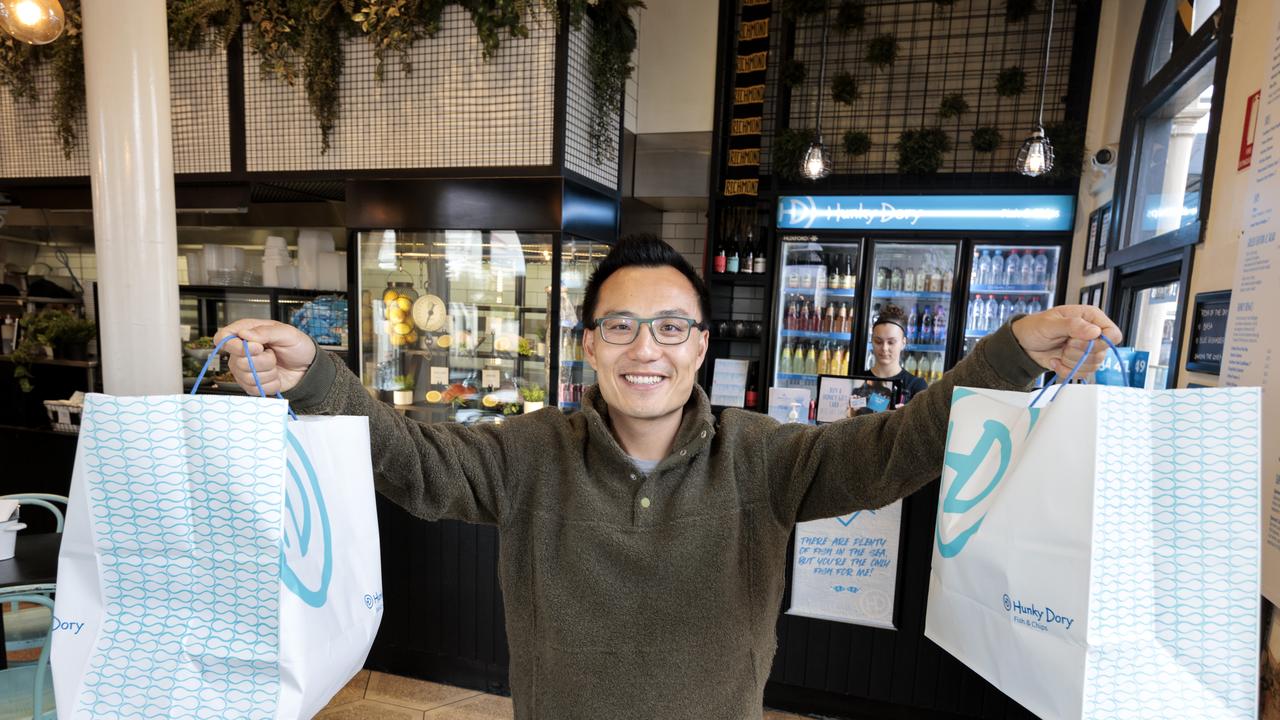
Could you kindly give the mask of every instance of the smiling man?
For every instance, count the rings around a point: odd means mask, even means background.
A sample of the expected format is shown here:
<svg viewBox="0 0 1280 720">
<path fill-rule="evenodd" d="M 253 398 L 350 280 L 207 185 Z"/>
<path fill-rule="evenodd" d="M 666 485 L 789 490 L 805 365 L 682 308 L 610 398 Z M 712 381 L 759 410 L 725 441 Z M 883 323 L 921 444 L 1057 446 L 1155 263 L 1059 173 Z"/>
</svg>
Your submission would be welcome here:
<svg viewBox="0 0 1280 720">
<path fill-rule="evenodd" d="M 1064 307 L 1016 319 L 979 343 L 970 355 L 904 409 L 821 426 L 781 425 L 765 415 L 729 408 L 717 420 L 695 378 L 708 350 L 706 286 L 683 258 L 655 237 L 622 240 L 589 281 L 583 311 L 586 355 L 599 380 L 584 396 L 583 411 L 569 416 L 549 408 L 493 427 L 414 423 L 371 397 L 340 359 L 318 352 L 310 339 L 291 326 L 257 320 L 238 321 L 220 331 L 245 338 L 267 392 L 284 391 L 298 412 L 369 416 L 378 491 L 420 517 L 496 524 L 500 531 L 500 571 L 510 649 L 510 683 L 517 719 L 760 719 L 763 690 L 776 646 L 774 628 L 783 593 L 788 538 L 795 523 L 884 506 L 915 491 L 941 473 L 951 391 L 956 385 L 1025 390 L 1044 369 L 1070 370 L 1089 341 L 1102 333 L 1119 343 L 1120 332 L 1102 312 L 1087 306 Z M 231 343 L 233 372 L 246 391 L 257 394 L 240 343 Z M 1095 350 L 1082 367 L 1088 373 L 1100 364 L 1103 351 Z"/>
</svg>

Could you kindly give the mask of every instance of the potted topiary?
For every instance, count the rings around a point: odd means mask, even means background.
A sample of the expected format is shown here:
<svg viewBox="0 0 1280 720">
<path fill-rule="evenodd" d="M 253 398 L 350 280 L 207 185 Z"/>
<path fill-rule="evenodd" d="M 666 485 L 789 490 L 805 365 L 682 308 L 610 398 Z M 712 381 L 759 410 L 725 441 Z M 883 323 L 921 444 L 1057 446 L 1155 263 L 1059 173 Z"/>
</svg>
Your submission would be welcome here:
<svg viewBox="0 0 1280 720">
<path fill-rule="evenodd" d="M 1031 16 L 1037 9 L 1037 0 L 1007 0 L 1006 7 L 1006 20 L 1011 23 L 1022 22 Z"/>
<path fill-rule="evenodd" d="M 96 325 L 92 320 L 84 319 L 73 313 L 64 311 L 54 318 L 48 336 L 55 350 L 55 357 L 68 360 L 85 361 L 88 357 L 88 345 L 96 336 Z"/>
<path fill-rule="evenodd" d="M 943 155 L 952 149 L 951 140 L 947 133 L 939 128 L 921 128 L 902 132 L 897 143 L 899 172 L 906 174 L 930 174 L 938 172 L 943 163 Z"/>
<path fill-rule="evenodd" d="M 940 103 L 937 113 L 939 118 L 946 119 L 957 118 L 968 112 L 970 108 L 969 104 L 962 94 L 957 93 L 944 96 Z"/>
<path fill-rule="evenodd" d="M 852 157 L 859 157 L 864 155 L 870 150 L 872 143 L 869 135 L 865 132 L 852 130 L 847 130 L 843 136 L 843 146 L 846 152 Z"/>
<path fill-rule="evenodd" d="M 806 77 L 807 73 L 805 64 L 799 60 L 789 59 L 782 63 L 779 72 L 779 77 L 782 84 L 789 88 L 793 88 L 802 84 Z"/>
<path fill-rule="evenodd" d="M 73 312 L 55 308 L 47 308 L 34 315 L 20 319 L 21 338 L 10 358 L 15 365 L 14 376 L 23 392 L 29 392 L 33 387 L 30 366 L 34 361 L 50 357 L 84 360 L 87 356 L 87 343 L 96 336 L 96 326 L 92 321 L 81 318 Z"/>
<path fill-rule="evenodd" d="M 861 91 L 855 77 L 850 73 L 846 71 L 838 74 L 833 78 L 831 91 L 833 100 L 842 104 L 850 106 L 859 99 L 861 95 Z"/>
<path fill-rule="evenodd" d="M 531 383 L 520 388 L 519 393 L 523 401 L 523 413 L 528 414 L 544 408 L 545 392 L 541 386 L 535 383 Z"/>
<path fill-rule="evenodd" d="M 414 401 L 414 390 L 415 384 L 414 377 L 410 375 L 399 375 L 394 378 L 395 383 L 399 389 L 393 390 L 393 404 L 399 406 L 412 405 Z"/>
<path fill-rule="evenodd" d="M 971 140 L 971 145 L 976 152 L 988 153 L 993 152 L 998 148 L 1002 140 L 1001 134 L 995 127 L 985 126 L 974 129 Z"/>
<path fill-rule="evenodd" d="M 880 34 L 868 42 L 864 58 L 867 63 L 878 69 L 884 69 L 893 65 L 896 60 L 898 52 L 898 42 L 893 34 Z"/>
<path fill-rule="evenodd" d="M 800 180 L 800 164 L 809 146 L 815 139 L 816 135 L 814 129 L 798 128 L 788 128 L 780 131 L 775 135 L 770 152 L 773 172 L 779 177 L 785 180 L 794 181 Z"/>
<path fill-rule="evenodd" d="M 1002 97 L 1015 97 L 1020 95 L 1025 91 L 1026 83 L 1026 72 L 1019 66 L 1011 66 L 1001 70 L 998 74 L 996 80 L 996 93 Z"/>
<path fill-rule="evenodd" d="M 835 29 L 842 34 L 861 31 L 865 25 L 866 19 L 866 9 L 864 3 L 859 0 L 845 0 L 839 5 L 835 19 Z"/>
</svg>

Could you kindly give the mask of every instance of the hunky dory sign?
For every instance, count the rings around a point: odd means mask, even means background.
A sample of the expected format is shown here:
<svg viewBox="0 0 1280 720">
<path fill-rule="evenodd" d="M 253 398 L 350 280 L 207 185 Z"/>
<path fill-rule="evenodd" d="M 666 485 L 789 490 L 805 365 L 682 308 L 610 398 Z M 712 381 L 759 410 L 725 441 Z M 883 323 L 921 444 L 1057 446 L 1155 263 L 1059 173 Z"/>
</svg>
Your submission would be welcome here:
<svg viewBox="0 0 1280 720">
<path fill-rule="evenodd" d="M 724 196 L 756 196 L 758 192 L 761 139 L 771 11 L 771 0 L 743 0 L 737 42 L 737 51 L 734 81 L 734 97 L 729 129 L 723 192 Z"/>
<path fill-rule="evenodd" d="M 1074 198 L 1070 196 L 1046 195 L 985 195 L 979 196 L 793 196 L 780 198 L 777 225 L 781 229 L 838 229 L 929 230 L 1033 231 L 1066 231 L 1071 229 L 1074 216 Z"/>
</svg>

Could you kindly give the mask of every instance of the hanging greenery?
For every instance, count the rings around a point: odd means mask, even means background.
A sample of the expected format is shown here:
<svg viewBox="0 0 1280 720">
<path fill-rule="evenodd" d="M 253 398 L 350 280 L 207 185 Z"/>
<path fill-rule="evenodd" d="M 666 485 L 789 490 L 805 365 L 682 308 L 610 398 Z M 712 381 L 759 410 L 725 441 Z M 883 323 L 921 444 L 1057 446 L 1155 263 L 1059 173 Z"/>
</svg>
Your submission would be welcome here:
<svg viewBox="0 0 1280 720">
<path fill-rule="evenodd" d="M 1080 177 L 1085 156 L 1084 131 L 1084 124 L 1074 119 L 1065 119 L 1045 126 L 1045 133 L 1054 147 L 1054 165 L 1048 174 L 1051 179 L 1072 179 Z"/>
<path fill-rule="evenodd" d="M 848 130 L 843 135 L 842 142 L 845 152 L 852 157 L 859 157 L 868 153 L 872 146 L 872 142 L 869 135 L 865 132 L 852 130 Z"/>
<path fill-rule="evenodd" d="M 1015 97 L 1020 95 L 1025 91 L 1027 78 L 1024 70 L 1019 66 L 1011 66 L 1001 70 L 998 74 L 996 80 L 996 91 L 999 96 L 1006 97 Z"/>
<path fill-rule="evenodd" d="M 1007 0 L 1006 5 L 1006 20 L 1011 23 L 1018 23 L 1026 20 L 1037 11 L 1037 0 Z"/>
<path fill-rule="evenodd" d="M 779 71 L 779 77 L 782 84 L 789 88 L 793 88 L 803 84 L 807 74 L 806 66 L 803 62 L 794 59 L 790 59 L 783 62 Z"/>
<path fill-rule="evenodd" d="M 0 84 L 8 88 L 13 100 L 20 101 L 27 99 L 35 99 L 37 94 L 34 82 L 34 70 L 40 59 L 35 47 L 15 39 L 7 33 L 0 33 Z"/>
<path fill-rule="evenodd" d="M 65 21 L 63 37 L 47 46 L 52 55 L 53 71 L 56 84 L 54 100 L 54 116 L 57 133 L 65 158 L 69 160 L 79 142 L 76 130 L 77 122 L 85 108 L 85 82 L 83 56 L 82 17 L 80 11 L 80 0 L 65 0 L 63 4 Z"/>
<path fill-rule="evenodd" d="M 970 110 L 970 105 L 962 94 L 956 93 L 944 96 L 941 101 L 937 112 L 938 118 L 947 119 L 957 118 L 966 113 Z"/>
<path fill-rule="evenodd" d="M 983 126 L 974 130 L 971 139 L 972 148 L 977 152 L 986 153 L 994 152 L 1000 145 L 1002 141 L 1002 135 L 996 128 L 988 126 Z"/>
<path fill-rule="evenodd" d="M 826 7 L 826 0 L 781 0 L 780 5 L 781 14 L 788 19 L 796 20 L 805 16 L 814 15 L 823 12 Z"/>
<path fill-rule="evenodd" d="M 301 29 L 300 50 L 303 61 L 304 88 L 313 116 L 317 121 L 322 137 L 321 153 L 327 153 L 331 145 L 331 135 L 339 114 L 339 87 L 344 64 L 344 57 L 341 40 L 351 29 L 349 19 L 338 0 L 290 0 L 301 17 Z"/>
<path fill-rule="evenodd" d="M 797 181 L 801 179 L 800 168 L 801 163 L 809 146 L 817 138 L 814 129 L 787 129 L 782 130 L 775 135 L 770 153 L 773 173 L 782 179 L 789 181 Z"/>
<path fill-rule="evenodd" d="M 618 133 L 618 113 L 621 105 L 626 83 L 634 69 L 629 61 L 637 43 L 637 34 L 631 15 L 632 10 L 645 7 L 642 0 L 599 0 L 586 8 L 586 17 L 592 21 L 593 31 L 588 51 L 588 72 L 593 84 L 592 106 L 588 132 L 589 143 L 596 163 L 616 157 L 616 141 Z"/>
<path fill-rule="evenodd" d="M 375 61 L 374 76 L 376 81 L 381 82 L 384 76 L 385 56 L 390 52 L 398 53 L 402 72 L 406 75 L 411 75 L 412 65 L 408 53 L 415 42 L 424 37 L 433 37 L 440 27 L 440 22 L 445 4 L 444 0 L 360 0 L 354 4 L 355 11 L 350 16 L 372 44 Z"/>
<path fill-rule="evenodd" d="M 861 91 L 858 82 L 852 73 L 845 71 L 833 76 L 831 91 L 833 100 L 845 105 L 853 105 L 861 96 Z"/>
<path fill-rule="evenodd" d="M 293 85 L 297 77 L 294 55 L 300 43 L 300 29 L 299 20 L 290 15 L 289 0 L 246 0 L 250 23 L 249 38 L 250 46 L 259 59 L 259 69 L 264 77 L 273 77 Z"/>
<path fill-rule="evenodd" d="M 481 41 L 483 55 L 487 60 L 496 53 L 504 37 L 523 38 L 528 37 L 528 29 L 524 22 L 525 11 L 529 4 L 527 0 L 455 0 L 458 4 L 465 8 L 470 14 L 477 33 Z"/>
<path fill-rule="evenodd" d="M 837 11 L 834 24 L 837 31 L 844 34 L 859 32 L 864 28 L 866 21 L 866 8 L 864 3 L 859 0 L 843 0 Z"/>
<path fill-rule="evenodd" d="M 898 50 L 898 42 L 893 34 L 882 34 L 873 38 L 868 42 L 865 55 L 865 61 L 877 69 L 884 69 L 893 65 L 897 58 Z"/>
<path fill-rule="evenodd" d="M 203 45 L 211 49 L 226 48 L 242 24 L 244 12 L 243 0 L 170 0 L 167 6 L 169 45 L 176 50 L 197 50 Z"/>
<path fill-rule="evenodd" d="M 934 174 L 942 167 L 944 154 L 952 150 L 952 142 L 950 136 L 939 128 L 923 128 L 904 131 L 900 135 L 897 144 L 899 172 L 906 174 Z"/>
</svg>

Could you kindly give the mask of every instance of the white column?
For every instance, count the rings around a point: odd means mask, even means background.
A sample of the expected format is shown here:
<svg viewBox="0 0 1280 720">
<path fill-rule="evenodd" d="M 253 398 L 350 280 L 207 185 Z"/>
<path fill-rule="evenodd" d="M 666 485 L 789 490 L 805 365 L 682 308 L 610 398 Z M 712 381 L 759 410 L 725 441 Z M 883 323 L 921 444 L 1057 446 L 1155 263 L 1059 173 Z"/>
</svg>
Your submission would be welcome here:
<svg viewBox="0 0 1280 720">
<path fill-rule="evenodd" d="M 166 13 L 165 0 L 83 0 L 84 55 L 95 238 L 98 272 L 98 300 L 104 387 L 107 393 L 122 395 L 177 393 L 182 391 L 177 284 L 176 218 L 174 197 Z"/>
</svg>

